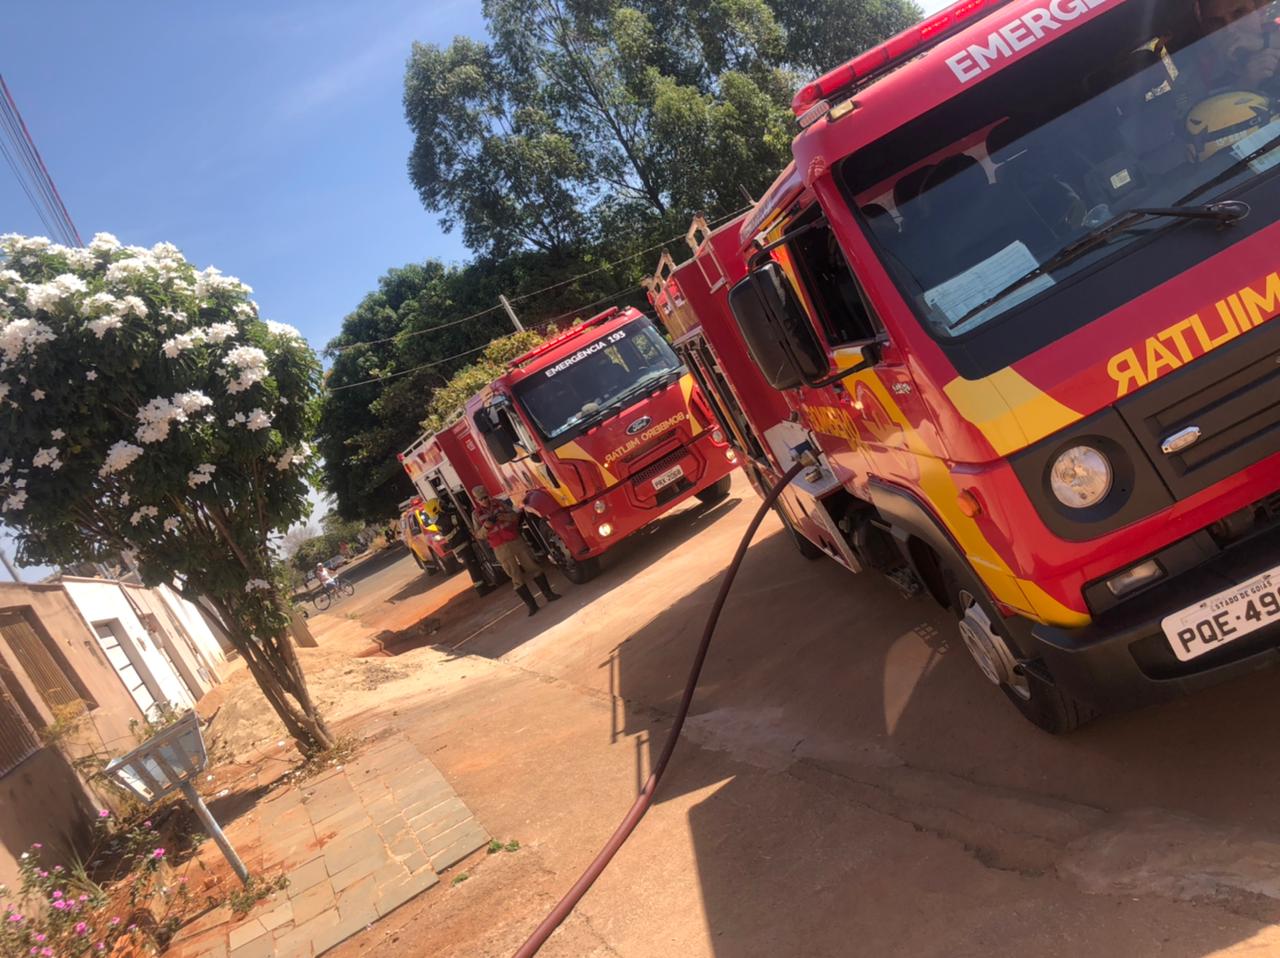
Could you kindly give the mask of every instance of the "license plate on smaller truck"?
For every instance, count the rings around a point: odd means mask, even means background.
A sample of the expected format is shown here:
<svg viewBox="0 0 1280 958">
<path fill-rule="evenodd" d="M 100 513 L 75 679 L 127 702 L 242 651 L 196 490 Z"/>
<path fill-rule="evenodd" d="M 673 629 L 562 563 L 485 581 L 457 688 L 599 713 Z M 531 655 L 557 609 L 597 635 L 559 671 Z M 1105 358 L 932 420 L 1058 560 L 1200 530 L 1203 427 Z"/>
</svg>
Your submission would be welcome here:
<svg viewBox="0 0 1280 958">
<path fill-rule="evenodd" d="M 1280 620 L 1280 566 L 1164 618 L 1162 628 L 1177 658 L 1182 661 L 1188 661 Z"/>
<path fill-rule="evenodd" d="M 653 488 L 656 491 L 682 478 L 684 474 L 681 466 L 677 465 L 655 477 L 652 481 Z"/>
</svg>

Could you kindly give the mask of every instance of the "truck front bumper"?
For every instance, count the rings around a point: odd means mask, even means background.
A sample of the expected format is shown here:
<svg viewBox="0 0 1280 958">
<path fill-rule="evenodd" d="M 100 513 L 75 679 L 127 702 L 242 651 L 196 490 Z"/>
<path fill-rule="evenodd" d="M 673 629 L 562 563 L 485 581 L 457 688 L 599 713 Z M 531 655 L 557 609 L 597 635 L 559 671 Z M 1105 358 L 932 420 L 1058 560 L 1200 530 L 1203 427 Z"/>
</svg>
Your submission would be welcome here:
<svg viewBox="0 0 1280 958">
<path fill-rule="evenodd" d="M 1162 628 L 1163 618 L 1280 566 L 1280 528 L 1274 528 L 1228 548 L 1097 616 L 1086 628 L 1068 629 L 1027 622 L 1015 627 L 1015 639 L 1029 658 L 1042 660 L 1055 683 L 1070 694 L 1106 710 L 1119 710 L 1177 697 L 1280 662 L 1280 616 L 1252 632 L 1229 641 L 1189 661 L 1180 662 Z"/>
<path fill-rule="evenodd" d="M 727 442 L 716 442 L 708 429 L 693 440 L 632 476 L 617 483 L 594 499 L 574 506 L 572 512 L 574 525 L 588 547 L 584 555 L 597 555 L 731 473 L 738 465 L 736 454 Z M 681 470 L 680 478 L 656 490 L 652 481 L 676 467 Z M 608 527 L 609 535 L 601 534 L 601 527 Z M 597 511 L 596 503 L 603 503 L 603 511 Z"/>
</svg>

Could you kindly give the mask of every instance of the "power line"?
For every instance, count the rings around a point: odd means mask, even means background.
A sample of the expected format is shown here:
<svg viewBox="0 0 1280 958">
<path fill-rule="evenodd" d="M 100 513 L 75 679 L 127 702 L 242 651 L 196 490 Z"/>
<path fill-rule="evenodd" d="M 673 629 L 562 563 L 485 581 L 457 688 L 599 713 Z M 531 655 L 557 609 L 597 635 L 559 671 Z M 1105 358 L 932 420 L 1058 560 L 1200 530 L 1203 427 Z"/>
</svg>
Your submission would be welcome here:
<svg viewBox="0 0 1280 958">
<path fill-rule="evenodd" d="M 416 366 L 380 377 L 374 377 L 357 382 L 327 387 L 330 392 L 334 392 L 372 383 L 383 382 L 429 368 L 445 364 L 452 361 L 487 349 L 490 343 L 486 343 L 479 346 L 445 358 Z"/>
<path fill-rule="evenodd" d="M 55 212 L 60 220 L 64 223 L 69 237 L 77 247 L 84 245 L 66 207 L 29 131 L 2 75 L 0 75 L 0 94 L 6 105 L 6 109 L 16 120 L 26 147 L 40 170 L 36 181 L 46 184 L 51 195 Z"/>
<path fill-rule="evenodd" d="M 508 298 L 509 303 L 521 302 L 560 288 L 663 248 L 668 244 L 684 238 L 684 234 L 679 234 L 654 245 L 593 269 L 531 292 Z M 445 329 L 486 316 L 504 307 L 499 304 L 465 317 L 442 324 L 374 340 L 346 344 L 330 351 L 339 354 L 358 347 L 380 345 L 399 339 L 406 339 Z M 720 217 L 709 225 L 718 226 L 752 208 L 746 206 Z M 559 319 L 613 298 L 611 295 L 586 306 L 580 306 L 555 318 Z M 623 292 L 641 287 L 637 286 L 627 287 Z"/>
</svg>

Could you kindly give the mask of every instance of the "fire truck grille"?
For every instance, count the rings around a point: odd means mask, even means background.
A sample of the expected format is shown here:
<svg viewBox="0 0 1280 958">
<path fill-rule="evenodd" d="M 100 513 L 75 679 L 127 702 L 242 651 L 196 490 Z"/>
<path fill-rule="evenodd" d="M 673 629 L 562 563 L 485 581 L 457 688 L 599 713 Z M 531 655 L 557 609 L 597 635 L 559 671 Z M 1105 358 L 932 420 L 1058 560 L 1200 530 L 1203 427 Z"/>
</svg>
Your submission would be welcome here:
<svg viewBox="0 0 1280 958">
<path fill-rule="evenodd" d="M 640 470 L 631 477 L 634 484 L 639 487 L 649 482 L 678 465 L 686 456 L 684 449 L 678 449 Z"/>
<path fill-rule="evenodd" d="M 1280 320 L 1254 329 L 1175 372 L 1157 380 L 1115 405 L 1176 498 L 1185 498 L 1280 450 Z"/>
</svg>

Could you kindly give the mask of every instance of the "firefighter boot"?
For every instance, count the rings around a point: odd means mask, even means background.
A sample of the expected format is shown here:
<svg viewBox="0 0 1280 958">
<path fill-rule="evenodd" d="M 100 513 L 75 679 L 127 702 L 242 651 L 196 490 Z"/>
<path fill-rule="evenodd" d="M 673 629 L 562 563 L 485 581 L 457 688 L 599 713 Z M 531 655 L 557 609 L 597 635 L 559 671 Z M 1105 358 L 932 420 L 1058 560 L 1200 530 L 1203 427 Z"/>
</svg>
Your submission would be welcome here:
<svg viewBox="0 0 1280 958">
<path fill-rule="evenodd" d="M 551 587 L 545 572 L 536 576 L 535 580 L 545 599 L 549 602 L 555 601 L 561 598 L 559 594 L 554 592 Z"/>
<path fill-rule="evenodd" d="M 527 586 L 523 585 L 515 589 L 516 594 L 520 597 L 527 607 L 529 616 L 536 614 L 539 610 L 536 601 Z"/>
</svg>

